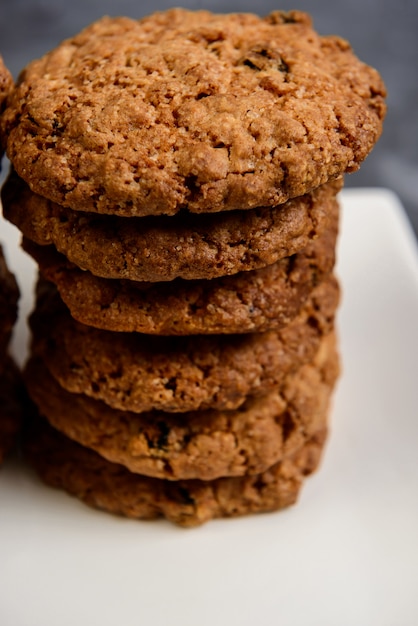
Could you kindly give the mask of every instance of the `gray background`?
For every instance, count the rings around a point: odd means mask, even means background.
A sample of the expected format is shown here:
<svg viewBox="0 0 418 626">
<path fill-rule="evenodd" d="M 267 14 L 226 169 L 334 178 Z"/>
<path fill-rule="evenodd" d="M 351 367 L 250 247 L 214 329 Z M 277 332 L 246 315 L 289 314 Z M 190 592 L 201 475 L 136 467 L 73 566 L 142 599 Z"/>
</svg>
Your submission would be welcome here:
<svg viewBox="0 0 418 626">
<path fill-rule="evenodd" d="M 183 0 L 179 5 L 188 8 L 204 8 L 218 12 L 251 11 L 263 15 L 275 9 L 289 9 L 296 8 L 308 11 L 313 17 L 316 29 L 322 34 L 338 34 L 348 39 L 359 57 L 379 70 L 385 81 L 388 91 L 388 112 L 382 138 L 359 172 L 347 177 L 346 186 L 382 186 L 390 188 L 399 195 L 407 211 L 416 233 L 418 235 L 418 131 L 418 0 L 319 0 L 312 2 L 305 0 L 287 0 L 250 2 L 246 0 L 221 0 L 191 1 Z M 126 0 L 0 0 L 0 50 L 6 64 L 15 76 L 26 63 L 48 51 L 64 38 L 73 35 L 89 23 L 105 14 L 138 17 L 173 6 L 178 3 L 159 0 L 143 2 Z"/>
</svg>

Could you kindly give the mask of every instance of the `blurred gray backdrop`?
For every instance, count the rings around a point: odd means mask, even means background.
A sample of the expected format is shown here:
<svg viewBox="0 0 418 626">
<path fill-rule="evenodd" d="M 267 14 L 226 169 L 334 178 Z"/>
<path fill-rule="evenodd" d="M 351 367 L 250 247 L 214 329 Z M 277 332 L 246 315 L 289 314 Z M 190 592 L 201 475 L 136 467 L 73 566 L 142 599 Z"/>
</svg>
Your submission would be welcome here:
<svg viewBox="0 0 418 626">
<path fill-rule="evenodd" d="M 418 2 L 414 0 L 278 0 L 260 0 L 253 2 L 246 0 L 184 0 L 177 2 L 158 0 L 140 2 L 133 0 L 0 0 L 0 52 L 15 77 L 26 63 L 48 51 L 64 38 L 71 36 L 102 15 L 125 15 L 136 18 L 154 11 L 176 6 L 194 9 L 203 8 L 218 12 L 250 11 L 263 15 L 275 9 L 299 9 L 308 11 L 313 17 L 316 29 L 322 34 L 337 34 L 347 38 L 360 58 L 380 71 L 388 88 L 388 111 L 383 136 L 358 173 L 347 176 L 346 186 L 382 186 L 390 188 L 399 195 L 407 211 L 416 233 L 418 235 Z"/>
</svg>

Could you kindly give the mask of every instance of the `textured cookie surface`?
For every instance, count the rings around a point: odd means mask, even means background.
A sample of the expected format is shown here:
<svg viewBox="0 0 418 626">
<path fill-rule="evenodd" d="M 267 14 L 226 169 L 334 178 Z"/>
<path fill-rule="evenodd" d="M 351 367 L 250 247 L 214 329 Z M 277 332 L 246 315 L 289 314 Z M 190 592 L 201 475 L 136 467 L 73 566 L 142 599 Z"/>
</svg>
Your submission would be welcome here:
<svg viewBox="0 0 418 626">
<path fill-rule="evenodd" d="M 52 244 L 74 264 L 100 277 L 148 281 L 167 281 L 180 277 L 186 279 L 208 279 L 263 267 L 302 250 L 324 230 L 337 211 L 336 194 L 342 186 L 342 179 L 324 185 L 310 194 L 289 201 L 278 208 L 262 208 L 211 215 L 182 214 L 174 217 L 124 218 L 77 212 L 62 207 L 32 192 L 17 175 L 12 173 L 2 190 L 3 214 L 20 229 L 26 237 L 40 245 Z"/>
<path fill-rule="evenodd" d="M 338 373 L 338 359 L 335 346 L 335 336 L 331 334 L 324 338 L 312 364 L 305 365 L 284 379 L 279 388 L 259 398 L 250 399 L 236 411 L 198 411 L 178 414 L 155 411 L 147 413 L 135 413 L 113 409 L 82 394 L 71 394 L 59 386 L 50 375 L 40 359 L 32 359 L 27 366 L 25 378 L 30 396 L 40 411 L 54 427 L 81 444 L 93 449 L 109 460 L 122 464 L 135 473 L 172 480 L 197 478 L 209 480 L 222 476 L 236 476 L 259 473 L 293 452 L 326 423 L 330 395 Z"/>
<path fill-rule="evenodd" d="M 275 206 L 311 190 L 346 171 L 354 171 L 373 146 L 380 133 L 384 109 L 384 87 L 378 73 L 357 60 L 348 43 L 335 36 L 321 37 L 313 30 L 309 17 L 301 12 L 275 12 L 263 19 L 251 14 L 218 15 L 175 9 L 137 21 L 125 18 L 103 18 L 26 68 L 2 118 L 2 127 L 7 139 L 7 153 L 19 175 L 38 193 L 73 209 L 124 215 L 173 214 L 186 207 L 190 212 L 206 212 L 262 206 Z"/>
<path fill-rule="evenodd" d="M 316 287 L 299 316 L 280 331 L 234 335 L 220 335 L 201 337 L 156 337 L 135 333 L 117 333 L 95 329 L 77 322 L 73 319 L 50 283 L 44 283 L 38 290 L 37 307 L 30 320 L 33 333 L 32 352 L 40 355 L 50 372 L 63 388 L 75 393 L 82 393 L 100 400 L 117 409 L 141 412 L 157 408 L 164 411 L 184 412 L 200 409 L 234 409 L 242 405 L 249 395 L 259 395 L 278 386 L 289 372 L 312 360 L 319 347 L 322 337 L 331 331 L 340 294 L 333 279 Z"/>
<path fill-rule="evenodd" d="M 304 478 L 315 470 L 319 463 L 326 436 L 326 430 L 319 431 L 301 448 L 291 456 L 259 475 L 234 478 L 222 478 L 212 481 L 189 480 L 176 482 L 150 478 L 132 473 L 122 466 L 107 461 L 92 451 L 77 444 L 53 429 L 44 420 L 35 420 L 28 430 L 25 448 L 26 455 L 46 484 L 66 491 L 93 507 L 113 513 L 136 519 L 153 519 L 162 516 L 175 523 L 185 527 L 193 527 L 218 517 L 234 517 L 247 514 L 279 510 L 295 503 Z"/>
<path fill-rule="evenodd" d="M 2 368 L 0 374 L 0 464 L 16 442 L 17 436 L 21 426 L 23 415 L 24 390 L 19 370 L 11 358 L 8 356 L 2 364 Z"/>
<path fill-rule="evenodd" d="M 95 277 L 90 272 L 81 270 L 69 262 L 51 246 L 38 246 L 27 239 L 23 239 L 23 247 L 36 260 L 44 277 L 55 284 L 74 318 L 85 324 L 107 330 L 167 335 L 238 333 L 277 329 L 289 323 L 298 313 L 314 287 L 328 276 L 333 268 L 335 260 L 335 245 L 338 228 L 338 214 L 335 214 L 325 232 L 311 243 L 302 252 L 283 259 L 268 267 L 210 280 L 185 281 L 181 279 L 155 284 Z"/>
</svg>

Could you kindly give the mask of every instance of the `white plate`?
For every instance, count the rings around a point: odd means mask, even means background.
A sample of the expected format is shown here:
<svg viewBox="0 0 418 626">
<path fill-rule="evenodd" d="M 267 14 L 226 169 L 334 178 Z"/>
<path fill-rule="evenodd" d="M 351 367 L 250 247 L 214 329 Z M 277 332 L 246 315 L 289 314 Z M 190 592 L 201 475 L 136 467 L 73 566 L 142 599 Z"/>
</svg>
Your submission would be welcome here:
<svg viewBox="0 0 418 626">
<path fill-rule="evenodd" d="M 91 510 L 66 494 L 44 487 L 31 472 L 13 458 L 0 470 L 0 623 L 5 626 L 136 626 L 140 625 L 245 626 L 280 624 L 286 626 L 416 626 L 418 622 L 418 397 L 418 263 L 415 242 L 396 196 L 385 190 L 368 189 L 343 191 L 343 220 L 339 251 L 339 272 L 345 293 L 339 318 L 345 369 L 334 401 L 333 430 L 320 471 L 307 481 L 298 504 L 285 512 L 211 522 L 195 530 L 183 530 L 164 522 L 134 522 Z M 34 266 L 17 248 L 18 234 L 11 225 L 0 224 L 11 268 L 16 272 L 24 293 L 22 315 L 30 308 Z M 13 349 L 22 362 L 27 334 L 20 321 Z"/>
</svg>

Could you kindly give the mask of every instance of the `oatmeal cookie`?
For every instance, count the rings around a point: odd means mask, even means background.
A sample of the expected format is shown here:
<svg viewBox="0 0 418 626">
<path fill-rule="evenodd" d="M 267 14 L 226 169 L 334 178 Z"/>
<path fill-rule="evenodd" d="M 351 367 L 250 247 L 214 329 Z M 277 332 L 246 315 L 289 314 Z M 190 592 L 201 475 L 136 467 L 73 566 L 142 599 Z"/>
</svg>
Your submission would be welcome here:
<svg viewBox="0 0 418 626">
<path fill-rule="evenodd" d="M 209 12 L 173 9 L 138 20 L 106 16 L 26 67 L 8 101 L 0 126 L 7 141 L 7 154 L 18 173 L 35 192 L 59 204 L 77 210 L 127 216 L 172 215 L 183 209 L 197 213 L 280 205 L 292 197 L 300 196 L 345 172 L 355 171 L 380 136 L 385 109 L 385 89 L 378 72 L 358 60 L 347 41 L 335 36 L 318 36 L 308 15 L 300 12 L 274 12 L 263 18 L 250 14 L 213 14 Z"/>
<path fill-rule="evenodd" d="M 219 335 L 199 337 L 157 337 L 134 333 L 117 333 L 100 330 L 75 322 L 50 283 L 43 283 L 39 285 L 37 307 L 31 317 L 32 339 L 32 352 L 40 356 L 51 373 L 61 386 L 73 393 L 82 393 L 99 400 L 116 409 L 142 412 L 154 409 L 171 412 L 184 412 L 210 408 L 220 410 L 235 409 L 242 405 L 248 396 L 260 395 L 278 386 L 287 374 L 313 359 L 323 337 L 332 330 L 340 293 L 334 280 L 320 284 L 312 293 L 300 314 L 280 331 L 234 335 Z"/>
<path fill-rule="evenodd" d="M 112 409 L 102 402 L 80 394 L 73 394 L 66 391 L 51 377 L 40 359 L 32 358 L 25 371 L 25 379 L 29 394 L 43 416 L 56 428 L 72 439 L 97 452 L 109 460 L 124 465 L 132 472 L 170 480 L 199 478 L 205 480 L 211 480 L 221 476 L 236 476 L 259 473 L 293 452 L 319 429 L 325 427 L 331 393 L 338 374 L 338 359 L 335 343 L 335 335 L 331 333 L 323 339 L 312 363 L 304 365 L 284 379 L 279 388 L 259 398 L 251 398 L 237 410 L 229 411 L 208 410 L 174 414 L 155 410 L 147 413 L 137 413 Z"/>
<path fill-rule="evenodd" d="M 214 518 L 229 517 L 279 510 L 295 503 L 305 477 L 315 471 L 319 464 L 327 433 L 326 429 L 319 430 L 299 449 L 290 456 L 258 475 L 219 479 L 212 481 L 186 480 L 180 481 L 169 481 L 146 477 L 129 472 L 125 467 L 109 462 L 91 450 L 72 441 L 54 429 L 44 420 L 34 418 L 27 429 L 25 445 L 25 455 L 45 483 L 52 487 L 65 490 L 88 505 L 101 510 L 135 519 L 152 519 L 163 517 L 183 527 L 195 527 Z"/>
<path fill-rule="evenodd" d="M 2 112 L 5 106 L 6 100 L 13 87 L 13 79 L 9 71 L 4 64 L 3 59 L 0 54 L 0 113 Z"/>
<path fill-rule="evenodd" d="M 58 205 L 32 192 L 22 180 L 12 173 L 2 190 L 3 215 L 19 228 L 26 237 L 40 245 L 52 244 L 75 265 L 100 277 L 152 282 L 169 281 L 176 278 L 191 279 L 209 279 L 264 267 L 302 250 L 329 227 L 329 220 L 333 221 L 338 210 L 336 195 L 342 185 L 342 179 L 324 185 L 310 194 L 289 201 L 279 208 L 262 208 L 211 215 L 179 215 L 174 217 L 124 218 L 76 212 Z"/>
<path fill-rule="evenodd" d="M 8 69 L 5 67 L 3 59 L 0 54 L 0 116 L 5 108 L 7 97 L 12 90 L 13 86 L 13 79 Z M 0 160 L 3 154 L 5 141 L 3 138 L 0 124 Z M 1 162 L 0 164 L 0 171 L 1 169 Z"/>
<path fill-rule="evenodd" d="M 314 241 L 302 252 L 283 259 L 268 267 L 217 279 L 188 281 L 177 279 L 171 282 L 151 283 L 99 278 L 86 271 L 81 270 L 55 251 L 52 246 L 38 246 L 27 239 L 23 239 L 23 247 L 38 263 L 42 276 L 57 286 L 62 299 L 68 307 L 73 317 L 84 324 L 106 330 L 162 335 L 229 334 L 279 329 L 289 323 L 300 311 L 313 289 L 330 275 L 335 263 L 335 247 L 338 225 L 336 221 L 322 237 Z"/>
</svg>

